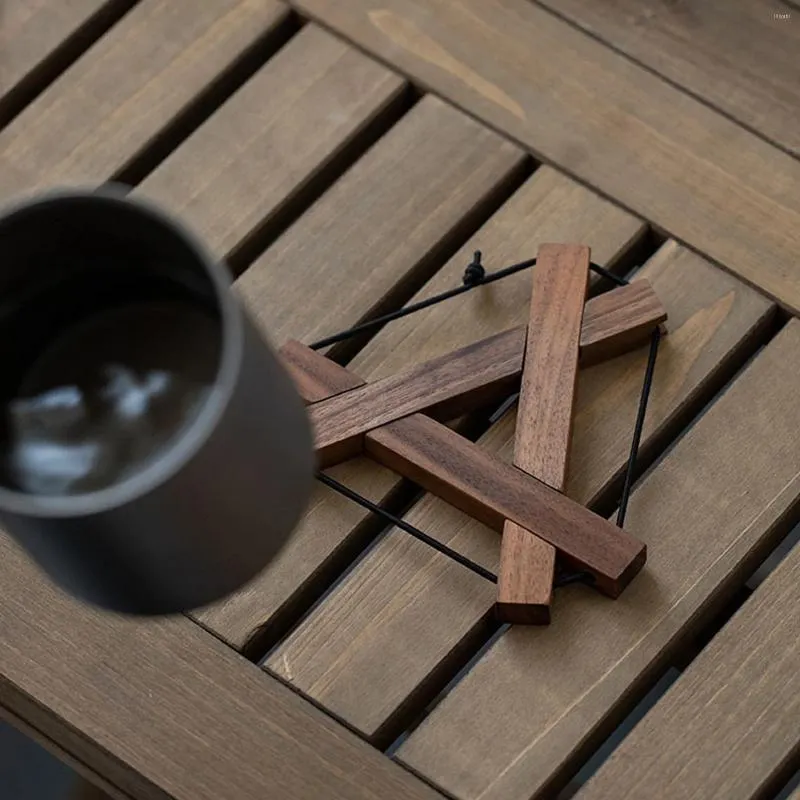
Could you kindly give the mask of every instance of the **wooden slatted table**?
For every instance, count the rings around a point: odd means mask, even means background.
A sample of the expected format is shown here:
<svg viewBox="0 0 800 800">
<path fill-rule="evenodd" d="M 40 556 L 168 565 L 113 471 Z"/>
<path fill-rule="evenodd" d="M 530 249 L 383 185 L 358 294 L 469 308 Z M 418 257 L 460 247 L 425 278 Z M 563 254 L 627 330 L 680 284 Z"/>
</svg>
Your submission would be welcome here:
<svg viewBox="0 0 800 800">
<path fill-rule="evenodd" d="M 108 796 L 141 800 L 456 798 L 460 800 L 555 798 L 670 666 L 686 671 L 579 793 L 580 798 L 776 798 L 800 768 L 800 553 L 796 547 L 737 612 L 749 576 L 800 519 L 800 320 L 800 20 L 800 7 L 789 0 L 710 0 L 706 3 L 615 0 L 356 0 L 11 0 L 0 5 L 0 202 L 51 186 L 119 182 L 182 216 L 232 268 L 235 289 L 273 345 L 294 338 L 306 343 L 458 285 L 475 249 L 491 270 L 531 257 L 544 242 L 585 242 L 596 263 L 650 282 L 669 313 L 643 436 L 640 468 L 625 527 L 648 546 L 648 565 L 616 602 L 578 585 L 555 590 L 549 628 L 501 625 L 494 619 L 495 584 L 320 484 L 292 540 L 262 574 L 236 594 L 189 615 L 157 620 L 127 619 L 86 607 L 51 586 L 4 533 L 0 539 L 0 715 L 44 744 Z M 522 272 L 328 348 L 327 354 L 370 383 L 528 321 L 532 273 Z M 647 353 L 645 348 L 579 372 L 566 495 L 606 516 L 617 508 Z M 331 468 L 331 476 L 494 573 L 500 565 L 499 535 L 364 457 Z M 453 423 L 481 448 L 510 463 L 514 460 L 515 414 L 493 423 L 476 414 Z M 606 292 L 610 284 L 592 276 L 589 295 Z"/>
</svg>

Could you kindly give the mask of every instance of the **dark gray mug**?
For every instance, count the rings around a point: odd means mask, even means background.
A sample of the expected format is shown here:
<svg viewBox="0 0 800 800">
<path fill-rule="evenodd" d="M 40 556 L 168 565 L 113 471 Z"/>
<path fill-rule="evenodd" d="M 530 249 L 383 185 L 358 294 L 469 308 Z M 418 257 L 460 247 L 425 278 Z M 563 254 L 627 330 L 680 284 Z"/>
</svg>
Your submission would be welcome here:
<svg viewBox="0 0 800 800">
<path fill-rule="evenodd" d="M 3 408 L 0 436 L 0 523 L 57 583 L 81 598 L 118 611 L 148 614 L 170 613 L 197 607 L 226 596 L 258 573 L 283 546 L 307 504 L 313 475 L 312 439 L 305 409 L 290 379 L 229 288 L 228 273 L 184 227 L 154 207 L 110 189 L 54 193 L 15 205 L 0 216 L 0 398 Z"/>
</svg>

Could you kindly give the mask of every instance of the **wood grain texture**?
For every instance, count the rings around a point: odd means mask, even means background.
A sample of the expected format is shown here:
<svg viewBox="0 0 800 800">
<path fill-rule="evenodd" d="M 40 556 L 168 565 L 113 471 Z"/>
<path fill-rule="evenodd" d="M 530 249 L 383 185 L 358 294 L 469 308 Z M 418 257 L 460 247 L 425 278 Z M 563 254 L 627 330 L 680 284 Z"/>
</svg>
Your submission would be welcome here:
<svg viewBox="0 0 800 800">
<path fill-rule="evenodd" d="M 580 362 L 584 366 L 600 363 L 649 342 L 654 326 L 666 321 L 667 314 L 663 304 L 647 280 L 635 280 L 627 286 L 618 288 L 591 299 L 586 304 L 580 342 Z"/>
<path fill-rule="evenodd" d="M 490 629 L 497 587 L 400 531 L 391 530 L 333 592 L 270 657 L 267 665 L 381 743 L 392 741 L 420 712 L 437 688 L 445 684 Z M 730 359 L 742 358 L 774 309 L 762 296 L 673 243 L 663 246 L 642 271 L 670 312 L 669 335 L 664 338 L 643 439 L 643 458 L 674 437 L 689 412 L 696 412 L 725 377 Z M 628 453 L 647 353 L 645 349 L 581 372 L 572 459 L 566 494 L 585 505 L 592 504 L 621 473 Z M 527 706 L 507 712 L 513 723 L 507 752 L 502 722 L 488 714 L 496 741 L 466 747 L 464 739 L 484 740 L 476 729 L 484 720 L 469 715 L 464 699 L 463 729 L 453 738 L 453 749 L 467 748 L 463 761 L 452 752 L 418 760 L 427 769 L 438 756 L 444 764 L 439 773 L 457 794 L 478 795 L 482 783 L 478 774 L 485 760 L 480 748 L 506 755 L 509 762 L 537 736 L 538 724 L 524 725 L 534 712 Z M 498 569 L 498 534 L 434 497 L 426 497 L 406 515 L 406 520 L 492 570 Z M 470 302 L 438 316 L 445 336 L 476 328 L 485 334 L 494 314 L 504 321 L 525 318 L 529 312 L 530 277 L 487 297 L 470 297 Z M 572 673 L 595 663 L 594 646 L 611 656 L 614 644 L 583 645 L 583 616 L 563 612 L 580 588 L 574 587 L 555 593 L 552 645 L 565 644 L 542 678 L 548 686 L 559 679 L 555 673 L 567 664 Z M 586 214 L 597 223 L 596 233 L 544 230 L 544 240 L 582 240 L 590 243 L 596 260 L 607 258 L 602 243 L 613 230 L 579 201 L 583 191 L 546 172 L 539 179 L 557 181 L 548 204 L 542 198 L 534 205 L 540 213 L 559 207 L 550 224 L 576 225 Z M 373 342 L 394 370 L 400 358 L 414 359 L 425 341 L 437 353 L 436 319 L 430 314 L 419 333 L 400 322 Z M 516 205 L 470 248 L 514 247 L 513 236 L 526 237 L 539 226 L 520 223 L 535 218 L 530 208 L 540 189 L 533 180 Z M 480 446 L 510 461 L 513 454 L 515 416 L 509 413 L 480 440 Z M 540 674 L 532 667 L 522 678 L 515 674 L 493 686 L 506 708 L 523 683 L 525 698 Z M 616 605 L 629 606 L 625 596 L 611 604 L 587 590 L 584 604 L 607 610 L 599 629 L 616 631 Z M 541 715 L 560 713 L 579 698 L 584 682 L 571 692 L 541 698 Z M 380 359 L 366 352 L 352 363 L 355 370 L 370 365 L 381 375 Z M 469 258 L 469 251 L 451 266 L 454 281 Z M 520 639 L 539 641 L 540 631 L 521 631 Z M 643 574 L 635 582 L 653 583 Z"/>
<path fill-rule="evenodd" d="M 361 387 L 355 391 L 318 402 L 309 410 L 315 431 L 315 444 L 321 463 L 331 465 L 337 457 L 345 457 L 362 449 L 361 439 L 367 431 L 414 413 L 425 413 L 440 419 L 451 419 L 494 402 L 499 404 L 518 387 L 523 364 L 528 326 L 518 326 Z M 638 281 L 628 286 L 616 288 L 587 302 L 583 320 L 587 334 L 581 332 L 579 342 L 586 361 L 593 363 L 622 355 L 645 343 L 655 328 L 666 320 L 666 310 L 647 281 Z"/>
<path fill-rule="evenodd" d="M 505 520 L 509 519 L 554 546 L 570 567 L 592 573 L 595 587 L 611 597 L 617 597 L 642 568 L 646 559 L 646 548 L 632 536 L 541 482 L 490 454 L 457 433 L 423 415 L 414 415 L 369 432 L 365 437 L 365 451 L 373 458 L 501 534 Z"/>
<path fill-rule="evenodd" d="M 307 341 L 338 332 L 403 299 L 439 265 L 435 262 L 441 247 L 463 223 L 521 165 L 523 157 L 519 149 L 434 97 L 426 97 L 371 149 L 246 271 L 239 284 L 257 321 L 272 331 L 284 329 L 300 307 L 314 309 L 316 322 L 292 334 Z"/>
<path fill-rule="evenodd" d="M 503 525 L 498 573 L 498 586 L 495 607 L 495 615 L 501 622 L 513 624 L 545 625 L 550 623 L 557 550 L 551 544 L 514 522 L 506 519 Z"/>
<path fill-rule="evenodd" d="M 543 244 L 539 248 L 533 282 L 531 312 L 528 326 L 515 438 L 514 464 L 561 493 L 565 488 L 572 434 L 578 363 L 586 294 L 589 278 L 590 250 L 584 245 L 565 245 Z M 552 597 L 556 555 L 553 547 L 512 521 L 506 520 L 502 531 L 496 614 L 501 621 L 511 623 L 546 624 L 550 621 L 550 604 Z"/>
<path fill-rule="evenodd" d="M 533 292 L 518 410 L 513 464 L 560 492 L 566 487 L 572 429 L 573 411 L 578 369 L 578 357 L 589 272 L 590 250 L 584 245 L 565 245 L 543 244 L 539 249 L 533 281 Z"/>
<path fill-rule="evenodd" d="M 304 800 L 322 797 L 373 800 L 383 797 L 433 799 L 439 795 L 184 617 L 138 620 L 93 610 L 53 588 L 4 533 L 0 537 L 0 570 L 4 590 L 0 596 L 0 632 L 4 645 L 0 653 L 0 703 L 36 727 L 80 761 L 136 800 L 259 800 L 270 797 Z"/>
<path fill-rule="evenodd" d="M 120 13 L 128 3 L 123 0 L 10 0 L 5 0 L 0 7 L 0 128 L 3 123 L 12 94 L 34 78 L 34 74 L 42 69 L 48 60 L 87 30 L 87 26 L 104 11 Z"/>
<path fill-rule="evenodd" d="M 695 4 L 669 4 L 653 0 L 613 0 L 600 5 L 589 0 L 538 0 L 540 4 L 567 18 L 695 95 L 789 150 L 800 153 L 800 131 L 797 124 L 797 109 L 800 105 L 800 29 L 797 24 L 797 14 L 779 4 L 757 0 L 716 0 Z M 778 16 L 781 11 L 789 11 L 788 20 Z"/>
<path fill-rule="evenodd" d="M 280 348 L 279 353 L 282 364 L 289 372 L 300 395 L 306 403 L 314 403 L 339 393 L 361 386 L 364 382 L 353 373 L 343 369 L 333 361 L 322 356 L 296 340 L 290 340 Z"/>
<path fill-rule="evenodd" d="M 578 762 L 632 706 L 683 641 L 737 587 L 798 518 L 800 490 L 799 408 L 795 398 L 800 385 L 800 322 L 792 321 L 758 356 L 634 492 L 629 510 L 629 528 L 651 544 L 647 573 L 613 607 L 592 602 L 589 592 L 576 590 L 559 599 L 559 625 L 549 629 L 512 629 L 502 636 L 401 749 L 400 757 L 458 797 L 512 800 L 550 794 Z"/>
<path fill-rule="evenodd" d="M 96 184 L 114 178 L 153 142 L 159 134 L 215 78 L 285 19 L 286 9 L 274 0 L 210 0 L 199 5 L 191 0 L 143 0 L 0 133 L 0 201 L 48 187 L 75 184 Z"/>
<path fill-rule="evenodd" d="M 182 216 L 192 226 L 203 231 L 204 241 L 220 256 L 228 256 L 245 245 L 255 231 L 262 231 L 353 139 L 401 93 L 405 85 L 402 79 L 313 25 L 306 26 L 145 180 L 139 190 Z"/>
<path fill-rule="evenodd" d="M 532 152 L 580 179 L 765 291 L 796 312 L 800 310 L 800 274 L 795 268 L 800 242 L 800 162 L 528 0 L 314 0 L 292 0 L 295 6 L 529 148 Z"/>
<path fill-rule="evenodd" d="M 743 800 L 772 796 L 784 785 L 800 754 L 800 547 L 795 547 L 785 560 L 692 663 L 676 683 L 636 727 L 577 797 L 581 800 L 651 798 Z M 793 492 L 800 493 L 800 482 L 795 482 Z"/>
<path fill-rule="evenodd" d="M 312 339 L 348 327 L 369 314 L 373 307 L 396 296 L 397 286 L 436 264 L 427 260 L 441 241 L 519 164 L 520 151 L 433 98 L 421 101 L 235 282 L 235 289 L 262 328 L 262 333 L 280 347 L 288 338 Z M 324 486 L 317 486 L 301 523 L 285 547 L 260 576 L 232 596 L 197 613 L 197 618 L 235 646 L 241 647 L 254 635 L 268 635 L 296 612 L 296 604 L 346 566 L 378 531 L 375 521 L 359 507 Z M 377 503 L 382 501 L 398 487 L 397 476 L 364 460 L 354 460 L 336 468 L 332 475 Z"/>
</svg>

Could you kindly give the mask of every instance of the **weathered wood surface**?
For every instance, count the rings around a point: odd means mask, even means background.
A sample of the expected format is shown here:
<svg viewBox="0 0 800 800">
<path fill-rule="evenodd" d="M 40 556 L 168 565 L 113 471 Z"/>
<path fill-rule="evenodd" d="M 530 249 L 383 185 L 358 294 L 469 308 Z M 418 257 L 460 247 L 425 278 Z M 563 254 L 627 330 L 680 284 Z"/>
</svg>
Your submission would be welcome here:
<svg viewBox="0 0 800 800">
<path fill-rule="evenodd" d="M 707 0 L 701 3 L 665 3 L 660 0 L 614 0 L 598 3 L 588 0 L 538 0 L 539 4 L 570 20 L 706 102 L 788 150 L 800 155 L 800 129 L 797 118 L 800 101 L 800 26 L 800 12 L 784 4 L 759 0 Z"/>
<path fill-rule="evenodd" d="M 291 376 L 298 392 L 306 404 L 314 403 L 361 386 L 364 382 L 359 377 L 296 340 L 289 340 L 279 350 L 281 362 Z"/>
<path fill-rule="evenodd" d="M 785 560 L 691 664 L 678 681 L 636 727 L 577 797 L 583 800 L 650 798 L 748 800 L 775 795 L 795 769 L 800 747 L 800 547 L 795 547 Z M 800 495 L 800 476 L 786 490 Z"/>
<path fill-rule="evenodd" d="M 533 281 L 532 302 L 528 327 L 515 436 L 514 465 L 560 492 L 565 489 L 571 446 L 580 344 L 589 276 L 590 250 L 584 245 L 566 245 L 544 244 L 539 248 Z M 553 547 L 512 520 L 505 520 L 502 532 L 496 610 L 499 620 L 511 623 L 545 624 L 549 622 L 554 578 L 556 553 Z"/>
<path fill-rule="evenodd" d="M 585 590 L 577 589 L 557 598 L 558 626 L 535 629 L 512 628 L 501 637 L 401 748 L 398 756 L 458 797 L 509 800 L 547 793 L 570 773 L 585 751 L 598 743 L 660 672 L 686 636 L 723 602 L 798 518 L 800 494 L 800 407 L 795 400 L 800 384 L 800 321 L 792 321 L 759 355 L 634 491 L 628 514 L 629 528 L 647 541 L 651 550 L 647 570 L 615 604 L 600 604 Z"/>
<path fill-rule="evenodd" d="M 492 612 L 496 587 L 397 530 L 385 537 L 267 661 L 269 666 L 377 740 L 384 741 L 421 705 L 427 693 L 459 659 L 461 650 L 486 632 Z M 704 395 L 718 387 L 726 360 L 749 349 L 751 338 L 770 314 L 770 305 L 751 290 L 672 243 L 654 257 L 643 272 L 670 313 L 670 334 L 664 340 L 646 427 L 643 454 L 674 434 L 690 410 L 696 411 Z M 567 493 L 581 503 L 588 504 L 620 473 L 627 458 L 646 357 L 646 349 L 581 373 L 572 465 Z M 362 375 L 368 365 L 381 375 L 383 355 L 390 369 L 419 357 L 424 342 L 435 352 L 466 329 L 485 332 L 490 320 L 527 317 L 529 290 L 519 279 L 516 286 L 503 287 L 490 298 L 471 297 L 471 301 L 447 313 L 442 308 L 418 321 L 421 331 L 407 325 L 382 333 L 351 366 Z M 408 521 L 493 570 L 497 568 L 497 535 L 436 499 L 427 498 L 407 516 Z M 482 446 L 510 460 L 514 431 L 512 413 L 481 439 Z M 587 197 L 588 209 L 581 211 L 582 190 L 554 177 L 563 186 L 559 208 L 570 194 L 574 226 L 588 213 L 597 225 L 599 208 Z M 557 237 L 591 242 L 593 253 L 601 260 L 609 227 Z M 532 188 L 508 214 L 526 207 L 535 195 Z M 491 232 L 499 237 L 512 228 L 499 219 Z M 595 601 L 612 618 L 615 604 Z M 561 601 L 557 595 L 554 610 L 561 618 Z M 441 329 L 445 343 L 430 334 Z"/>
<path fill-rule="evenodd" d="M 473 209 L 478 208 L 521 162 L 521 152 L 432 97 L 421 101 L 302 217 L 234 284 L 269 338 L 278 346 L 291 337 L 309 341 L 355 323 L 397 295 L 398 285 L 437 267 L 435 252 Z M 297 599 L 332 577 L 378 532 L 366 512 L 325 487 L 319 486 L 300 526 L 280 554 L 259 577 L 230 598 L 196 613 L 200 620 L 239 648 L 262 627 L 270 628 L 276 619 L 293 615 Z M 338 466 L 333 475 L 376 502 L 384 499 L 398 484 L 392 473 L 361 460 Z"/>
<path fill-rule="evenodd" d="M 157 620 L 125 618 L 90 608 L 53 588 L 5 534 L 0 534 L 0 639 L 0 702 L 121 790 L 140 800 L 262 800 L 267 797 L 307 800 L 322 797 L 373 800 L 384 797 L 432 799 L 439 795 L 184 617 Z"/>
<path fill-rule="evenodd" d="M 138 190 L 181 215 L 184 220 L 203 233 L 204 241 L 220 256 L 237 255 L 254 237 L 268 235 L 288 206 L 400 96 L 405 85 L 402 79 L 313 25 L 304 28 L 153 172 Z"/>
<path fill-rule="evenodd" d="M 323 0 L 293 0 L 293 5 L 529 148 L 532 152 L 602 192 L 766 292 L 794 311 L 800 311 L 800 273 L 796 268 L 796 255 L 800 248 L 800 162 L 665 81 L 528 0 Z"/>
<path fill-rule="evenodd" d="M 255 3 L 248 0 L 208 0 L 199 5 L 191 0 L 142 0 L 0 133 L 0 201 L 53 186 L 80 184 L 95 185 L 119 176 L 213 83 L 286 19 L 286 7 L 273 0 Z"/>
</svg>

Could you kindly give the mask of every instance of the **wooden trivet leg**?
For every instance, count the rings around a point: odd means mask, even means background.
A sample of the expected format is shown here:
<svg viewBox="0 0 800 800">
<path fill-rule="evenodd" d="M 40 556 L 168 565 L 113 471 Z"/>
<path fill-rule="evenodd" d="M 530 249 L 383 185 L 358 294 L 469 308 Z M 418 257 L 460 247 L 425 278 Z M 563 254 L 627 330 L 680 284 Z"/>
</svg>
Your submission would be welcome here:
<svg viewBox="0 0 800 800">
<path fill-rule="evenodd" d="M 563 491 L 566 483 L 583 317 L 589 276 L 590 250 L 587 246 L 545 244 L 540 247 L 533 276 L 533 289 L 516 429 L 514 465 L 559 491 Z M 501 621 L 514 623 L 549 624 L 555 565 L 555 548 L 518 525 L 506 520 L 502 537 L 496 613 Z"/>
</svg>

